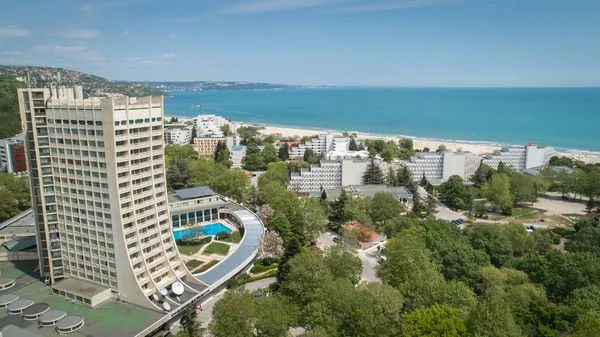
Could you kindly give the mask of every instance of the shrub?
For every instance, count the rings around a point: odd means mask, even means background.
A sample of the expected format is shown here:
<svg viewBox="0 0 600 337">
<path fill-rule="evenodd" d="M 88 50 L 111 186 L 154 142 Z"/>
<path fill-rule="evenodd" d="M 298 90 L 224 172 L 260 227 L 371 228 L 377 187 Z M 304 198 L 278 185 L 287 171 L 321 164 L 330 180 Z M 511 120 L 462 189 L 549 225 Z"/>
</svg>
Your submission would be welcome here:
<svg viewBox="0 0 600 337">
<path fill-rule="evenodd" d="M 235 278 L 229 280 L 227 284 L 227 288 L 230 289 L 236 288 L 245 284 L 251 281 L 252 279 L 249 274 L 243 273 L 241 274 Z"/>
<path fill-rule="evenodd" d="M 213 240 L 212 239 L 209 235 L 205 237 L 200 237 L 189 239 L 176 240 L 176 244 L 179 246 L 186 246 L 201 245 L 209 243 Z"/>
<path fill-rule="evenodd" d="M 278 264 L 277 263 L 273 263 L 275 264 L 269 265 L 256 264 L 252 267 L 251 272 L 251 273 L 256 274 L 260 273 L 277 268 Z"/>
<path fill-rule="evenodd" d="M 217 233 L 215 237 L 218 240 L 225 240 L 231 237 L 231 234 L 225 231 L 220 231 L 222 232 Z"/>
<path fill-rule="evenodd" d="M 575 233 L 575 231 L 571 229 L 563 227 L 555 227 L 557 228 L 552 228 L 552 232 L 560 236 L 560 237 L 564 237 L 566 238 L 570 236 Z"/>
</svg>

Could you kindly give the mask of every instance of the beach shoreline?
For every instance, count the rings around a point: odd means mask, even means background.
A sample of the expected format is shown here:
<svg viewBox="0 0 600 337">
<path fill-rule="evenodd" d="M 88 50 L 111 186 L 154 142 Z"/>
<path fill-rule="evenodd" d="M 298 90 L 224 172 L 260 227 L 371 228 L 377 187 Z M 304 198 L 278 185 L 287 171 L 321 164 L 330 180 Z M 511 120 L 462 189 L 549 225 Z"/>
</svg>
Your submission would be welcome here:
<svg viewBox="0 0 600 337">
<path fill-rule="evenodd" d="M 527 144 L 503 144 L 500 142 L 493 142 L 485 143 L 473 141 L 439 140 L 403 135 L 381 135 L 356 131 L 345 131 L 351 133 L 357 133 L 357 138 L 380 139 L 392 140 L 396 142 L 403 138 L 408 138 L 413 140 L 415 149 L 422 149 L 426 147 L 434 151 L 441 145 L 446 146 L 447 150 L 458 151 L 467 151 L 479 155 L 492 152 L 498 150 L 503 146 L 522 146 Z M 232 122 L 239 126 L 250 126 L 259 128 L 258 132 L 263 135 L 277 134 L 287 138 L 300 138 L 306 136 L 313 136 L 322 133 L 343 133 L 344 131 L 337 130 L 302 127 L 278 126 L 259 123 L 237 122 Z M 557 149 L 558 156 L 564 156 L 587 163 L 600 163 L 600 153 L 584 152 L 572 152 L 562 151 Z"/>
</svg>

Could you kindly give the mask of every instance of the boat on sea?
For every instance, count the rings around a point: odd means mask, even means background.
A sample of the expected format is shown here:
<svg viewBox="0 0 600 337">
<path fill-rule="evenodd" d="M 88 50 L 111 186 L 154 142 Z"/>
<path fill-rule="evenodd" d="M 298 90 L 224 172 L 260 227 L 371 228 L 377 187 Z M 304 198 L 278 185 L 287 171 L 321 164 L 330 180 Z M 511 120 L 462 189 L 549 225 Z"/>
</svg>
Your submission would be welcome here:
<svg viewBox="0 0 600 337">
<path fill-rule="evenodd" d="M 194 109 L 201 109 L 202 107 L 203 106 L 199 104 L 197 105 L 191 105 L 191 108 Z"/>
</svg>

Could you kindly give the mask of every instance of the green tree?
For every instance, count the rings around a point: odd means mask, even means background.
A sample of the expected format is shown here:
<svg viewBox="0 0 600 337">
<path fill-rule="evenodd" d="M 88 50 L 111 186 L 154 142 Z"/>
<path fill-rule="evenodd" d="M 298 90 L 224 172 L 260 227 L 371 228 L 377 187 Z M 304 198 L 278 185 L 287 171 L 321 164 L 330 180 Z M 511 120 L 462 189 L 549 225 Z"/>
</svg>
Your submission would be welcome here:
<svg viewBox="0 0 600 337">
<path fill-rule="evenodd" d="M 406 149 L 410 151 L 414 151 L 414 149 L 413 140 L 408 138 L 403 138 L 399 140 L 399 146 L 404 149 Z"/>
<path fill-rule="evenodd" d="M 562 157 L 554 156 L 550 159 L 549 164 L 551 166 L 563 166 L 571 168 L 575 167 L 572 159 L 564 156 Z"/>
<path fill-rule="evenodd" d="M 333 279 L 333 277 L 324 262 L 322 252 L 317 248 L 306 249 L 289 260 L 287 263 L 289 270 L 285 279 L 280 285 L 280 293 L 289 297 L 292 302 L 296 304 L 301 308 L 306 307 L 309 303 L 317 301 L 320 297 L 319 290 L 324 284 Z"/>
<path fill-rule="evenodd" d="M 229 124 L 226 124 L 222 126 L 221 125 L 220 129 L 223 134 L 223 135 L 227 136 L 231 133 L 230 126 Z"/>
<path fill-rule="evenodd" d="M 328 221 L 323 204 L 318 199 L 312 198 L 302 198 L 300 204 L 300 212 L 303 216 L 303 229 L 302 231 L 307 241 L 313 241 L 321 234 L 325 232 L 325 227 Z"/>
<path fill-rule="evenodd" d="M 385 233 L 388 239 L 392 238 L 398 233 L 405 229 L 409 228 L 418 224 L 419 222 L 418 218 L 414 217 L 406 216 L 398 216 L 386 222 L 386 223 L 382 228 L 383 233 Z"/>
<path fill-rule="evenodd" d="M 600 227 L 587 227 L 589 228 L 584 228 L 578 231 L 569 237 L 564 248 L 572 252 L 590 252 L 595 254 L 600 257 Z"/>
<path fill-rule="evenodd" d="M 397 170 L 397 181 L 396 186 L 409 186 L 413 181 L 413 177 L 412 173 L 408 167 L 409 166 L 403 166 Z"/>
<path fill-rule="evenodd" d="M 475 186 L 480 188 L 482 186 L 488 181 L 490 180 L 495 171 L 493 168 L 486 164 L 480 163 L 479 167 L 478 168 L 475 172 L 471 179 Z"/>
<path fill-rule="evenodd" d="M 383 192 L 377 192 L 370 201 L 369 206 L 369 210 L 372 221 L 381 225 L 385 225 L 386 221 L 398 216 L 406 209 L 404 207 L 392 194 Z"/>
<path fill-rule="evenodd" d="M 0 200 L 3 200 L 0 204 L 0 221 L 4 221 L 10 218 L 19 214 L 20 212 L 17 201 L 9 190 L 5 189 L 0 189 Z"/>
<path fill-rule="evenodd" d="M 361 280 L 362 268 L 362 262 L 358 256 L 352 251 L 348 249 L 344 249 L 341 246 L 335 245 L 327 248 L 324 255 L 324 261 L 325 265 L 329 270 L 331 274 L 334 278 L 341 278 L 349 280 L 355 285 Z"/>
<path fill-rule="evenodd" d="M 190 161 L 184 158 L 177 157 L 173 158 L 167 166 L 166 174 L 167 182 L 167 186 L 171 189 L 177 190 L 191 186 L 190 182 L 192 178 L 192 172 L 190 168 Z"/>
<path fill-rule="evenodd" d="M 534 184 L 533 178 L 522 173 L 515 172 L 510 175 L 510 192 L 512 197 L 513 203 L 515 207 L 521 202 L 529 202 L 534 203 L 537 199 L 536 190 Z"/>
<path fill-rule="evenodd" d="M 266 137 L 265 137 L 264 141 L 265 143 L 274 144 L 277 140 L 277 136 L 275 134 L 271 134 Z"/>
<path fill-rule="evenodd" d="M 444 144 L 440 144 L 438 147 L 437 152 L 444 152 L 448 149 L 447 148 Z"/>
<path fill-rule="evenodd" d="M 200 323 L 196 320 L 195 315 L 192 314 L 194 309 L 190 306 L 188 306 L 185 311 L 184 318 L 185 316 L 185 322 L 183 325 L 183 337 L 200 337 L 204 335 L 204 329 L 201 328 Z"/>
<path fill-rule="evenodd" d="M 427 198 L 425 202 L 425 210 L 428 215 L 431 215 L 437 212 L 438 202 L 437 200 L 433 195 L 428 193 Z"/>
<path fill-rule="evenodd" d="M 286 144 L 285 144 L 279 148 L 278 152 L 278 156 L 281 161 L 287 161 L 289 158 L 289 146 Z"/>
<path fill-rule="evenodd" d="M 385 183 L 389 186 L 396 186 L 397 182 L 396 172 L 394 170 L 392 166 L 389 166 L 385 178 Z"/>
<path fill-rule="evenodd" d="M 512 173 L 512 169 L 501 161 L 498 164 L 496 171 L 496 173 L 501 174 L 508 174 Z"/>
<path fill-rule="evenodd" d="M 345 221 L 354 220 L 358 221 L 359 223 L 367 226 L 371 226 L 371 219 L 369 215 L 369 205 L 366 199 L 359 197 L 353 197 L 345 206 L 343 212 L 344 215 L 343 218 Z"/>
<path fill-rule="evenodd" d="M 217 145 L 216 150 L 214 156 L 214 160 L 216 164 L 220 164 L 230 169 L 233 164 L 231 160 L 231 154 L 225 142 L 219 142 Z"/>
<path fill-rule="evenodd" d="M 222 299 L 215 303 L 213 310 L 211 323 L 209 325 L 209 330 L 214 337 L 254 337 L 254 328 L 253 324 L 254 318 L 255 305 L 252 299 L 242 287 L 227 291 Z"/>
<path fill-rule="evenodd" d="M 501 210 L 503 214 L 509 215 L 512 214 L 512 200 L 510 192 L 510 182 L 508 176 L 505 174 L 501 174 L 497 173 L 492 176 L 491 180 L 484 184 L 481 189 L 481 196 L 485 198 L 493 205 L 496 210 Z"/>
<path fill-rule="evenodd" d="M 275 148 L 271 143 L 267 143 L 264 148 L 261 152 L 262 158 L 264 163 L 267 164 L 275 162 L 279 159 L 277 150 Z"/>
<path fill-rule="evenodd" d="M 320 158 L 319 157 L 312 149 L 308 148 L 307 148 L 304 153 L 303 157 L 303 161 L 309 163 L 309 164 L 313 164 L 319 162 Z"/>
<path fill-rule="evenodd" d="M 247 145 L 252 138 L 256 137 L 258 133 L 256 129 L 251 127 L 242 126 L 237 129 L 237 132 L 241 139 L 242 139 L 241 143 L 242 145 L 246 144 Z"/>
<path fill-rule="evenodd" d="M 365 185 L 374 184 L 383 184 L 384 180 L 383 173 L 379 165 L 372 159 L 368 165 L 366 170 L 363 176 L 363 182 Z"/>
<path fill-rule="evenodd" d="M 471 204 L 472 198 L 471 194 L 465 186 L 461 177 L 457 175 L 453 175 L 445 182 L 440 185 L 440 191 L 448 206 L 454 209 L 467 209 Z"/>
<path fill-rule="evenodd" d="M 492 264 L 499 267 L 505 264 L 513 255 L 512 247 L 510 241 L 503 235 L 499 226 L 486 224 L 474 224 L 466 230 L 467 236 L 473 248 L 481 250 L 487 253 L 490 258 Z"/>
<path fill-rule="evenodd" d="M 424 173 L 419 183 L 419 186 L 423 187 L 427 186 L 428 182 L 426 177 Z"/>
<path fill-rule="evenodd" d="M 248 200 L 250 191 L 251 183 L 250 181 L 243 171 L 239 170 L 225 170 L 208 185 L 217 192 L 222 194 L 235 200 L 244 203 Z"/>
<path fill-rule="evenodd" d="M 494 291 L 487 294 L 480 301 L 472 312 L 467 322 L 469 332 L 475 337 L 519 337 L 523 336 L 512 315 L 510 306 L 504 299 L 499 291 Z"/>
<path fill-rule="evenodd" d="M 24 83 L 11 78 L 0 77 L 0 119 L 2 122 L 0 125 L 0 139 L 11 137 L 21 132 L 21 124 L 18 99 L 17 92 L 17 88 L 24 88 Z"/>
<path fill-rule="evenodd" d="M 464 320 L 458 317 L 458 313 L 456 309 L 435 304 L 428 308 L 422 308 L 402 316 L 402 335 L 407 337 L 412 336 L 417 337 L 428 336 L 432 337 L 439 336 L 469 336 Z"/>
<path fill-rule="evenodd" d="M 170 145 L 165 147 L 165 162 L 168 168 L 171 161 L 176 160 L 187 162 L 192 161 L 198 159 L 198 154 L 191 145 Z"/>
<path fill-rule="evenodd" d="M 263 170 L 266 168 L 266 164 L 263 159 L 260 153 L 254 153 L 247 155 L 242 159 L 242 165 L 244 169 L 251 171 L 256 171 Z"/>
<path fill-rule="evenodd" d="M 592 337 L 597 336 L 600 329 L 600 312 L 590 312 L 583 316 L 577 321 L 573 330 L 569 336 L 572 337 Z"/>
<path fill-rule="evenodd" d="M 354 138 L 350 138 L 349 146 L 349 150 L 352 151 L 358 151 L 358 147 L 356 142 Z"/>
<path fill-rule="evenodd" d="M 331 204 L 332 220 L 339 222 L 345 222 L 346 220 L 345 210 L 347 205 L 349 204 L 352 199 L 352 195 L 344 189 L 342 189 L 340 196 L 334 201 Z"/>
</svg>

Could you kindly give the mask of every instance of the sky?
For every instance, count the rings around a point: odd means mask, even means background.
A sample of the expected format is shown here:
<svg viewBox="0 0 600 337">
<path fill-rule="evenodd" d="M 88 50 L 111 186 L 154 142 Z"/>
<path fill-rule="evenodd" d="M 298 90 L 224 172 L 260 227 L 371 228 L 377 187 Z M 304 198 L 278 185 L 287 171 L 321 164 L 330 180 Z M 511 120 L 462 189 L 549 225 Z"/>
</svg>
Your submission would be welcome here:
<svg viewBox="0 0 600 337">
<path fill-rule="evenodd" d="M 245 81 L 310 85 L 396 86 L 425 87 L 475 87 L 600 86 L 600 0 L 167 0 L 17 0 L 3 2 L 0 14 L 0 64 L 55 66 L 91 73 L 114 80 L 159 81 Z"/>
</svg>

